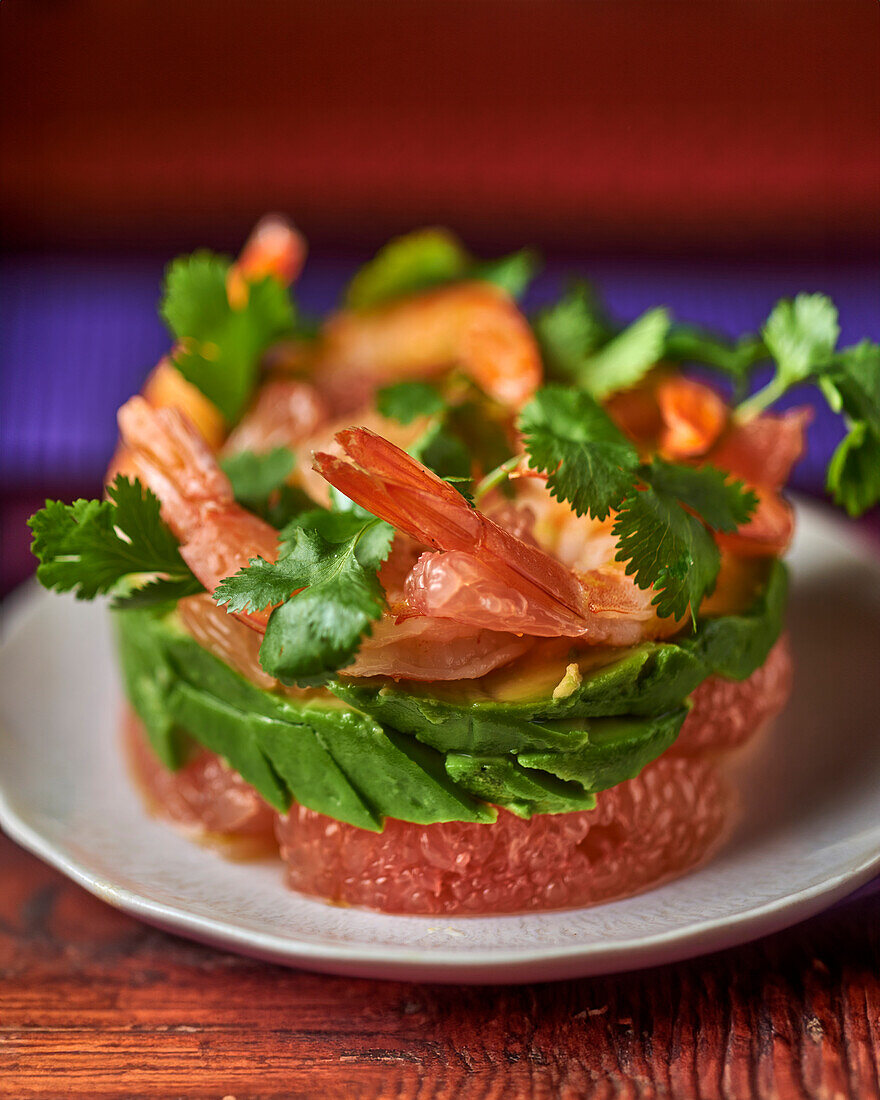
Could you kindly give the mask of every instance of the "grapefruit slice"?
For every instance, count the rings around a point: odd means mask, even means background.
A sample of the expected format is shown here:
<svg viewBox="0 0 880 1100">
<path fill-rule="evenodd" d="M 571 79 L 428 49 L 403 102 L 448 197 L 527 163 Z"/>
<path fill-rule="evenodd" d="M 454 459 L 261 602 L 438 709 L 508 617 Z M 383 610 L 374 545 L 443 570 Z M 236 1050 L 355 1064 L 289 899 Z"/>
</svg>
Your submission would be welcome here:
<svg viewBox="0 0 880 1100">
<path fill-rule="evenodd" d="M 599 795 L 596 810 L 560 815 L 541 815 L 525 821 L 501 810 L 495 825 L 454 822 L 423 826 L 389 819 L 382 834 L 366 832 L 298 806 L 277 820 L 277 833 L 291 888 L 340 904 L 366 907 L 391 913 L 481 915 L 579 907 L 631 895 L 678 874 L 702 860 L 723 831 L 732 800 L 715 766 L 700 759 L 661 757 L 633 779 Z"/>
<path fill-rule="evenodd" d="M 160 816 L 195 833 L 205 840 L 218 839 L 251 840 L 258 849 L 272 843 L 274 811 L 263 800 L 260 795 L 218 756 L 204 749 L 197 749 L 183 767 L 177 771 L 170 771 L 156 757 L 150 746 L 141 722 L 131 710 L 127 708 L 123 723 L 124 746 L 131 772 L 150 809 Z"/>
<path fill-rule="evenodd" d="M 701 752 L 726 751 L 738 748 L 763 728 L 781 712 L 791 692 L 793 672 L 792 660 L 787 635 L 783 634 L 771 650 L 765 662 L 747 680 L 736 682 L 715 675 L 704 681 L 692 695 L 692 707 L 675 742 L 667 752 L 690 755 Z"/>
</svg>

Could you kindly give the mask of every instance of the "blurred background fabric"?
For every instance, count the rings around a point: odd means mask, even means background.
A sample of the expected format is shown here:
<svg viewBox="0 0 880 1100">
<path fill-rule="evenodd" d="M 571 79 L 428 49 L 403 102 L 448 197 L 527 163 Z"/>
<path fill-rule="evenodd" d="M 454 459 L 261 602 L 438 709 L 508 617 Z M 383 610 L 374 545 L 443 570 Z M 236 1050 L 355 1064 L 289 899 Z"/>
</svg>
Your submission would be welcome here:
<svg viewBox="0 0 880 1100">
<path fill-rule="evenodd" d="M 389 236 L 422 224 L 447 224 L 484 255 L 533 243 L 548 256 L 547 273 L 535 288 L 530 306 L 556 294 L 567 268 L 595 278 L 622 319 L 654 304 L 668 304 L 678 316 L 735 333 L 758 326 L 778 296 L 824 289 L 840 306 L 844 341 L 880 336 L 880 5 L 864 0 L 316 0 L 5 0 L 0 6 L 0 228 L 5 250 L 0 278 L 0 487 L 4 590 L 30 570 L 24 518 L 44 495 L 94 494 L 113 443 L 115 407 L 131 393 L 168 343 L 155 311 L 164 262 L 199 245 L 234 251 L 263 210 L 289 213 L 310 239 L 312 255 L 298 295 L 308 309 L 329 309 L 349 271 Z M 797 485 L 816 492 L 840 429 L 819 409 Z"/>
</svg>

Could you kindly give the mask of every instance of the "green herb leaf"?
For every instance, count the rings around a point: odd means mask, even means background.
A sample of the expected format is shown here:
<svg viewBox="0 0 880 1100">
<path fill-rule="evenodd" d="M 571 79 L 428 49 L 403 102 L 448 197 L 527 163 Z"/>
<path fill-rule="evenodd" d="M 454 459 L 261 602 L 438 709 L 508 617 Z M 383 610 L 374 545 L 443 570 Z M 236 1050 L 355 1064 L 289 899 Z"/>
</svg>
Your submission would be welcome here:
<svg viewBox="0 0 880 1100">
<path fill-rule="evenodd" d="M 515 299 L 520 299 L 540 269 L 540 257 L 531 249 L 523 249 L 500 258 L 474 263 L 467 273 L 467 277 L 492 283 L 504 290 Z"/>
<path fill-rule="evenodd" d="M 118 476 L 107 492 L 109 500 L 78 500 L 69 505 L 51 500 L 28 521 L 34 535 L 31 549 L 40 561 L 36 578 L 46 587 L 61 591 L 73 590 L 79 599 L 91 599 L 112 589 L 125 579 L 147 574 L 164 574 L 167 580 L 150 585 L 120 600 L 120 604 L 136 602 L 141 606 L 200 591 L 202 587 L 180 557 L 177 541 L 161 520 L 158 498 L 138 482 Z"/>
<path fill-rule="evenodd" d="M 587 282 L 579 281 L 574 283 L 559 302 L 538 314 L 533 323 L 535 333 L 549 376 L 570 381 L 579 379 L 584 360 L 611 337 L 613 330 L 607 316 L 592 287 Z"/>
<path fill-rule="evenodd" d="M 355 274 L 346 292 L 345 303 L 349 308 L 364 309 L 379 305 L 393 299 L 463 277 L 470 265 L 470 257 L 456 237 L 444 229 L 431 228 L 416 231 L 392 240 Z"/>
<path fill-rule="evenodd" d="M 472 279 L 491 282 L 515 297 L 521 296 L 536 273 L 540 263 L 533 250 L 525 249 L 493 260 L 476 261 L 453 233 L 440 228 L 429 228 L 415 231 L 392 240 L 355 274 L 346 292 L 345 303 L 349 308 L 364 309 L 381 305 L 398 298 L 459 280 Z"/>
<path fill-rule="evenodd" d="M 793 301 L 784 299 L 777 304 L 764 326 L 762 331 L 764 342 L 777 364 L 777 374 L 787 387 L 806 378 L 811 373 L 828 362 L 835 348 L 839 334 L 838 311 L 829 298 L 821 294 L 798 294 Z"/>
<path fill-rule="evenodd" d="M 540 391 L 521 413 L 520 424 L 531 467 L 548 473 L 548 486 L 555 497 L 570 503 L 578 515 L 586 513 L 603 520 L 614 509 L 618 513 L 612 530 L 618 540 L 617 560 L 627 562 L 627 571 L 641 588 L 655 587 L 658 615 L 682 617 L 690 603 L 694 615 L 703 597 L 713 589 L 721 558 L 707 527 L 731 532 L 748 519 L 758 501 L 740 482 L 728 480 L 726 473 L 711 467 L 696 468 L 668 463 L 656 457 L 650 464 L 640 464 L 637 452 L 596 402 L 587 393 L 553 385 Z"/>
<path fill-rule="evenodd" d="M 382 416 L 395 420 L 404 425 L 408 425 L 421 416 L 433 416 L 443 411 L 445 404 L 442 396 L 436 388 L 430 384 L 422 381 L 404 381 L 380 389 L 377 394 L 377 407 Z"/>
<path fill-rule="evenodd" d="M 720 563 L 720 553 L 710 534 L 699 520 L 684 509 L 672 493 L 649 487 L 629 495 L 621 505 L 612 529 L 618 540 L 617 560 L 626 562 L 626 571 L 643 590 L 653 586 L 657 593 L 652 601 L 661 617 L 683 617 L 689 605 L 694 615 L 703 596 L 713 590 Z"/>
<path fill-rule="evenodd" d="M 655 456 L 649 467 L 642 469 L 643 476 L 657 492 L 671 495 L 688 508 L 697 513 L 708 526 L 721 532 L 733 532 L 748 520 L 758 503 L 756 495 L 745 487 L 742 481 L 732 480 L 726 472 L 711 466 L 695 467 L 669 463 Z"/>
<path fill-rule="evenodd" d="M 649 310 L 615 336 L 600 349 L 584 359 L 580 367 L 578 382 L 594 397 L 601 399 L 615 392 L 632 387 L 662 358 L 671 317 L 665 308 L 659 307 Z"/>
<path fill-rule="evenodd" d="M 275 278 L 267 277 L 249 284 L 248 300 L 243 309 L 232 309 L 225 289 L 231 261 L 208 252 L 201 251 L 174 261 L 168 268 L 160 312 L 180 344 L 173 352 L 173 362 L 185 377 L 213 402 L 230 424 L 237 419 L 248 401 L 257 382 L 260 358 L 269 346 L 294 330 L 295 316 L 288 292 Z"/>
<path fill-rule="evenodd" d="M 440 477 L 452 483 L 469 483 L 472 475 L 472 463 L 470 451 L 461 438 L 445 423 L 441 421 L 431 425 L 409 449 L 410 454 Z"/>
<path fill-rule="evenodd" d="M 278 603 L 271 615 L 259 655 L 263 669 L 285 682 L 314 687 L 325 682 L 333 672 L 351 662 L 372 622 L 380 617 L 385 606 L 384 593 L 377 577 L 378 568 L 389 552 L 394 530 L 375 518 L 365 520 L 353 514 L 318 510 L 304 515 L 282 532 L 282 556 L 273 564 L 259 558 L 220 584 L 213 596 L 231 612 L 258 610 Z"/>
<path fill-rule="evenodd" d="M 578 515 L 588 514 L 603 520 L 631 491 L 639 460 L 635 448 L 588 393 L 553 384 L 540 390 L 521 413 L 519 425 L 524 437 L 530 467 L 548 474 L 547 484 L 554 497 L 570 502 Z"/>
<path fill-rule="evenodd" d="M 718 369 L 733 379 L 737 401 L 746 395 L 749 378 L 755 365 L 760 361 L 767 358 L 768 352 L 762 340 L 756 335 L 748 334 L 734 342 L 696 326 L 673 323 L 668 331 L 661 359 L 666 361 L 704 364 Z"/>
<path fill-rule="evenodd" d="M 651 309 L 622 330 L 616 332 L 589 285 L 579 281 L 557 304 L 539 314 L 534 323 L 535 332 L 549 374 L 576 384 L 599 400 L 618 390 L 629 388 L 640 380 L 662 357 L 671 321 L 668 311 L 662 308 Z"/>
<path fill-rule="evenodd" d="M 269 496 L 283 485 L 295 466 L 295 456 L 289 448 L 282 446 L 260 454 L 247 450 L 221 458 L 220 464 L 231 483 L 236 500 L 249 510 L 260 510 L 266 506 Z"/>
<path fill-rule="evenodd" d="M 832 301 L 823 294 L 799 294 L 793 300 L 783 299 L 776 304 L 762 330 L 764 344 L 775 361 L 776 369 L 774 376 L 768 384 L 740 404 L 737 411 L 741 417 L 749 417 L 759 413 L 793 386 L 823 372 L 831 362 L 839 334 L 838 313 Z"/>
<path fill-rule="evenodd" d="M 880 501 L 880 437 L 873 433 L 865 421 L 857 421 L 834 452 L 827 471 L 827 487 L 836 503 L 844 507 L 852 517 L 859 516 Z"/>
<path fill-rule="evenodd" d="M 853 421 L 864 421 L 876 436 L 880 438 L 880 345 L 866 339 L 858 344 L 839 351 L 820 380 L 828 397 L 830 388 L 837 397 L 830 402 L 835 411 L 842 411 Z"/>
</svg>

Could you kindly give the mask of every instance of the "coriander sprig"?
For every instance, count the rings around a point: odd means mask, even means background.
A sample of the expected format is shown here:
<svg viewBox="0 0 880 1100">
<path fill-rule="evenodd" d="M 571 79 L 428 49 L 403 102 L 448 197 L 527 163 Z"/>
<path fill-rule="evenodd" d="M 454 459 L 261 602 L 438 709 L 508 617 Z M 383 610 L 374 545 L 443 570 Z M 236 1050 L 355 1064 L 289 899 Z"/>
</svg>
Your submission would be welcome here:
<svg viewBox="0 0 880 1100">
<path fill-rule="evenodd" d="M 178 599 L 204 589 L 180 556 L 177 540 L 161 519 L 158 498 L 138 481 L 118 476 L 108 488 L 106 500 L 78 500 L 70 504 L 51 500 L 28 521 L 34 536 L 31 549 L 39 561 L 36 578 L 46 587 L 58 591 L 73 591 L 78 598 L 89 600 L 100 594 L 115 593 L 115 606 L 151 606 Z"/>
<path fill-rule="evenodd" d="M 657 458 L 647 463 L 589 393 L 552 385 L 538 392 L 521 414 L 520 424 L 530 467 L 546 474 L 550 494 L 570 504 L 576 513 L 603 520 L 613 511 L 617 513 L 612 530 L 617 538 L 616 560 L 626 562 L 626 571 L 640 588 L 654 587 L 658 615 L 682 618 L 689 608 L 694 616 L 704 596 L 713 591 L 721 558 L 709 531 L 733 531 L 748 520 L 758 500 L 740 481 L 728 480 L 728 474 L 711 467 L 696 468 L 669 463 Z"/>
<path fill-rule="evenodd" d="M 318 509 L 298 517 L 281 532 L 280 557 L 273 563 L 257 557 L 239 572 L 221 582 L 212 596 L 217 603 L 236 613 L 258 611 L 274 605 L 260 650 L 260 663 L 267 672 L 286 683 L 317 687 L 354 658 L 361 642 L 386 607 L 384 594 L 377 572 L 390 551 L 394 530 L 383 521 L 351 512 L 330 512 Z"/>
</svg>

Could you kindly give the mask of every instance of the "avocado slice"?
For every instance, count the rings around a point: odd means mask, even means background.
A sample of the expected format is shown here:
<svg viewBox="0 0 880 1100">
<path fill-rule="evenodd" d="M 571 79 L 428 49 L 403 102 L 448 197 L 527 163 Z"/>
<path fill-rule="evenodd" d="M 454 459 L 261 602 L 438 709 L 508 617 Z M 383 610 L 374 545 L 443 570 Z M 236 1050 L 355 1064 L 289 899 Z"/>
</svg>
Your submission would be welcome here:
<svg viewBox="0 0 880 1100">
<path fill-rule="evenodd" d="M 596 802 L 595 795 L 576 782 L 563 781 L 552 775 L 524 768 L 513 756 L 448 753 L 445 759 L 446 770 L 457 783 L 472 794 L 523 818 L 530 818 L 536 814 L 573 812 L 594 809 Z"/>
<path fill-rule="evenodd" d="M 274 807 L 284 812 L 293 798 L 312 809 L 365 829 L 381 830 L 385 815 L 422 823 L 453 820 L 493 822 L 497 812 L 459 786 L 447 773 L 442 755 L 319 692 L 306 694 L 303 702 L 257 688 L 185 634 L 172 616 L 161 618 L 148 612 L 130 610 L 117 614 L 117 630 L 128 655 L 129 677 L 137 688 L 129 697 L 141 719 L 152 718 L 153 695 L 162 700 L 161 718 L 169 729 L 182 729 L 197 742 L 224 757 Z M 139 665 L 131 639 L 149 639 L 137 652 L 149 658 Z M 165 757 L 166 766 L 179 766 L 180 758 Z"/>
<path fill-rule="evenodd" d="M 575 752 L 585 743 L 583 726 L 565 719 L 620 716 L 652 716 L 674 711 L 708 675 L 716 673 L 735 679 L 744 679 L 763 663 L 781 631 L 787 588 L 787 570 L 781 562 L 775 562 L 762 593 L 746 614 L 701 620 L 694 634 L 668 642 L 650 642 L 622 651 L 598 647 L 573 659 L 560 658 L 532 668 L 527 658 L 474 681 L 427 685 L 394 681 L 388 678 L 354 679 L 338 678 L 327 686 L 339 699 L 443 752 L 481 754 Z"/>
<path fill-rule="evenodd" d="M 292 696 L 256 687 L 184 633 L 174 613 L 129 609 L 115 614 L 126 691 L 160 760 L 172 769 L 181 765 L 190 738 L 221 755 L 277 809 L 284 811 L 293 799 L 314 810 L 365 829 L 381 830 L 385 816 L 424 824 L 449 820 L 492 822 L 498 805 L 524 817 L 539 813 L 560 813 L 593 808 L 595 793 L 633 777 L 674 742 L 687 711 L 684 701 L 697 684 L 714 671 L 741 680 L 762 663 L 781 629 L 786 587 L 785 568 L 777 563 L 761 597 L 747 614 L 702 621 L 694 635 L 673 642 L 646 643 L 623 652 L 598 648 L 569 661 L 516 663 L 477 681 L 412 687 L 377 678 L 367 681 L 339 678 L 328 686 Z"/>
</svg>

